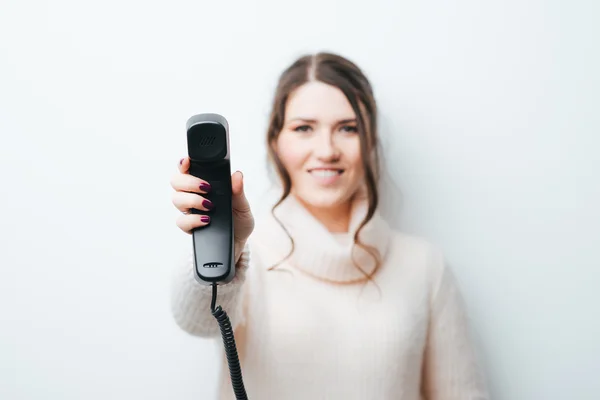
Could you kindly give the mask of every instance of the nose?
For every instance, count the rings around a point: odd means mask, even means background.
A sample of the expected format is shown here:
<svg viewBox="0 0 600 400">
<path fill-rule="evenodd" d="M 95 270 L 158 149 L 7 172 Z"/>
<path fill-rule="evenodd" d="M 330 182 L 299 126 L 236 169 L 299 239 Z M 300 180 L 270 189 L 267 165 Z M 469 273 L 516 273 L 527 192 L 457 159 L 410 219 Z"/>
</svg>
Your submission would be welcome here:
<svg viewBox="0 0 600 400">
<path fill-rule="evenodd" d="M 329 130 L 325 130 L 325 129 L 320 131 L 315 142 L 315 146 L 314 153 L 319 160 L 325 162 L 332 162 L 338 160 L 340 157 L 340 153 L 339 149 L 336 144 L 334 139 L 334 135 Z"/>
</svg>

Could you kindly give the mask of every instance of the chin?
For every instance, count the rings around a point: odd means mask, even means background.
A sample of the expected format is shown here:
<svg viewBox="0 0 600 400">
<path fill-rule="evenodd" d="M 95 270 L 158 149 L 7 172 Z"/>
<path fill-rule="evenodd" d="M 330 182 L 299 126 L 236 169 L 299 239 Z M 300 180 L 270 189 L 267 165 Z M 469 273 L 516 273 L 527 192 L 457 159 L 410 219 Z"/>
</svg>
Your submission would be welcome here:
<svg viewBox="0 0 600 400">
<path fill-rule="evenodd" d="M 340 192 L 338 191 L 326 191 L 322 190 L 320 191 L 311 191 L 308 193 L 301 191 L 294 192 L 295 196 L 302 202 L 312 207 L 322 209 L 333 209 L 345 204 L 352 198 L 352 194 L 345 191 Z"/>
</svg>

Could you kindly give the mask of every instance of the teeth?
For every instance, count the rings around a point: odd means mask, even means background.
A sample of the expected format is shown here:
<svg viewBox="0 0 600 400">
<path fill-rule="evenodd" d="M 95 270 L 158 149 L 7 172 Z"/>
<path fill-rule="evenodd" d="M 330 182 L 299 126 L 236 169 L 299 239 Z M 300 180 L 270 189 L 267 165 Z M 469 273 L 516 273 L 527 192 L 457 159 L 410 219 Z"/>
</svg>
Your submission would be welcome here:
<svg viewBox="0 0 600 400">
<path fill-rule="evenodd" d="M 330 177 L 339 175 L 339 171 L 337 170 L 314 170 L 310 173 L 319 177 Z"/>
</svg>

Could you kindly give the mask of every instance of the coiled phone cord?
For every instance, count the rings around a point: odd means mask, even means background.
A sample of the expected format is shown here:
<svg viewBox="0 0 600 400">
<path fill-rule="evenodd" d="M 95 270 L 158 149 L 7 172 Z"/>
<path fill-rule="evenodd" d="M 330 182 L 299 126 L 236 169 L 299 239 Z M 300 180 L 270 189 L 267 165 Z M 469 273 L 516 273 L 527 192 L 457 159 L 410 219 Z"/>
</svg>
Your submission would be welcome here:
<svg viewBox="0 0 600 400">
<path fill-rule="evenodd" d="M 244 386 L 240 364 L 234 336 L 232 326 L 227 313 L 219 306 L 215 307 L 217 292 L 217 282 L 212 282 L 212 291 L 211 312 L 219 324 L 224 344 L 226 356 L 230 372 L 231 380 L 236 399 L 241 400 L 247 400 L 248 398 Z"/>
</svg>

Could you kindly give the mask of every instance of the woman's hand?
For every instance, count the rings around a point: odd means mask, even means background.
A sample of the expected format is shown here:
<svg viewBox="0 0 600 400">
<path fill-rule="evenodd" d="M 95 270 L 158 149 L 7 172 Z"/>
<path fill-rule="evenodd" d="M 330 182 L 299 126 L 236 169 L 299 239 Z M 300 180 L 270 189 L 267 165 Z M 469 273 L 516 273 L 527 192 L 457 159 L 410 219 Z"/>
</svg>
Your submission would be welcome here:
<svg viewBox="0 0 600 400">
<path fill-rule="evenodd" d="M 186 233 L 191 234 L 193 229 L 207 225 L 211 222 L 209 215 L 189 213 L 190 209 L 195 209 L 201 211 L 209 211 L 212 203 L 202 195 L 210 192 L 210 187 L 206 181 L 189 174 L 190 161 L 188 157 L 181 159 L 179 166 L 179 171 L 171 180 L 171 185 L 175 191 L 172 198 L 173 205 L 183 213 L 176 221 L 177 226 Z M 243 174 L 237 170 L 232 176 L 232 201 L 234 232 L 234 257 L 236 264 L 248 239 L 254 228 L 254 219 L 243 189 Z"/>
</svg>

